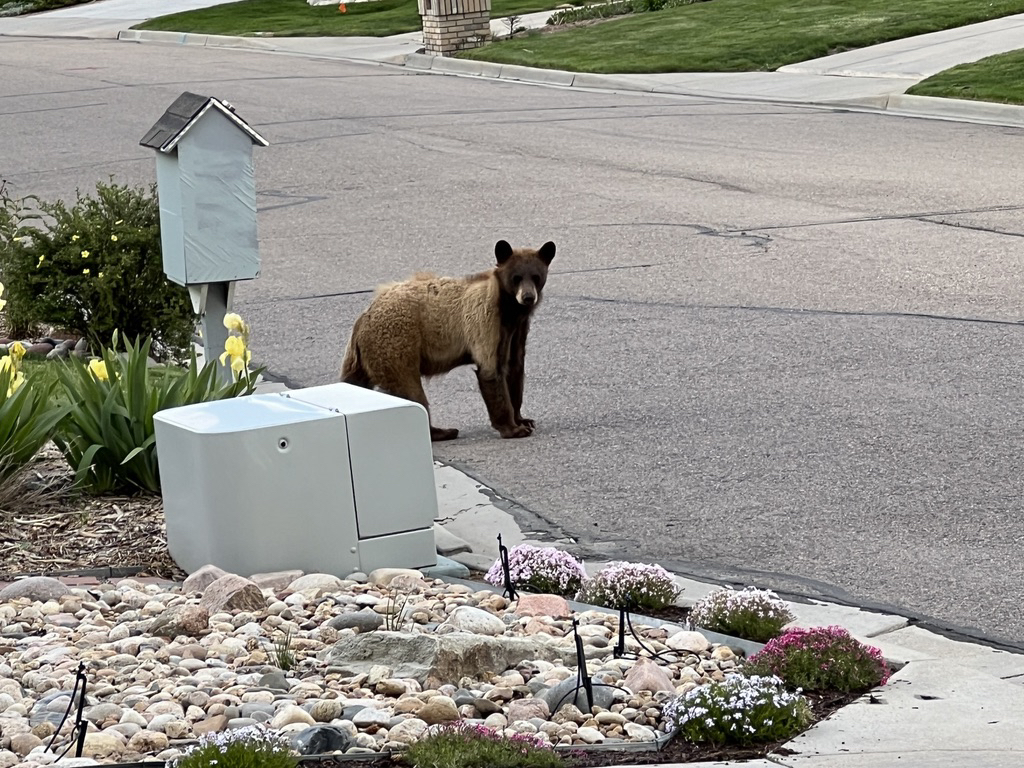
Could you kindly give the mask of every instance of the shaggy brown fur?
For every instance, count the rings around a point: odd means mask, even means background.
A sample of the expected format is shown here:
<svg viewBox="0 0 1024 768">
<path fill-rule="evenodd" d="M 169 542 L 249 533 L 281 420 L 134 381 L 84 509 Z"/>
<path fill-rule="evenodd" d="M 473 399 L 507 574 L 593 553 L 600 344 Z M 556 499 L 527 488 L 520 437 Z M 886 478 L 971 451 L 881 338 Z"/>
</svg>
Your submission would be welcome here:
<svg viewBox="0 0 1024 768">
<path fill-rule="evenodd" d="M 356 320 L 340 374 L 343 382 L 381 390 L 419 403 L 430 410 L 420 377 L 440 375 L 462 365 L 475 364 L 479 386 L 493 426 L 505 438 L 527 437 L 534 431 L 534 422 L 521 416 L 524 374 L 525 347 L 531 315 L 540 301 L 549 266 L 555 254 L 555 243 L 547 242 L 539 249 L 513 249 L 504 239 L 495 245 L 496 266 L 489 271 L 462 278 L 418 274 L 408 281 L 381 286 L 369 308 Z M 455 439 L 459 430 L 430 426 L 432 441 Z"/>
</svg>

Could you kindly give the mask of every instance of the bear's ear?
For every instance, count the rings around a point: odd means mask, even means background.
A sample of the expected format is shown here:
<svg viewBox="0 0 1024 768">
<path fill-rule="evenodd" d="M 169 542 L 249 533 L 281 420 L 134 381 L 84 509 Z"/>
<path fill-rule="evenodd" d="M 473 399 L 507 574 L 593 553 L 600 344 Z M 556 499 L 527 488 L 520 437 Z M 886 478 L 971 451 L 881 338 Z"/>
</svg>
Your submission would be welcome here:
<svg viewBox="0 0 1024 768">
<path fill-rule="evenodd" d="M 539 257 L 549 266 L 555 255 L 556 247 L 554 243 L 548 240 L 539 250 Z"/>
<path fill-rule="evenodd" d="M 512 256 L 513 250 L 510 244 L 504 240 L 499 240 L 495 246 L 495 256 L 499 265 L 505 262 Z"/>
</svg>

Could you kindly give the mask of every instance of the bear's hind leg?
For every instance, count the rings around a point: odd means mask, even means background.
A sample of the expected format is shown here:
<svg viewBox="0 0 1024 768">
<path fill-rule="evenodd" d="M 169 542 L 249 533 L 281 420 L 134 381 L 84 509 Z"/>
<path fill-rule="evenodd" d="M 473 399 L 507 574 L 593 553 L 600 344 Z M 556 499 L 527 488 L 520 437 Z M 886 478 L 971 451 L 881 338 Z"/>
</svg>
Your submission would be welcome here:
<svg viewBox="0 0 1024 768">
<path fill-rule="evenodd" d="M 376 382 L 380 389 L 392 395 L 416 402 L 423 406 L 427 411 L 429 420 L 430 416 L 430 410 L 420 376 L 417 374 L 410 377 L 402 376 L 387 377 Z M 458 436 L 460 430 L 453 428 L 437 428 L 431 422 L 430 427 L 431 442 L 436 442 L 452 440 Z"/>
</svg>

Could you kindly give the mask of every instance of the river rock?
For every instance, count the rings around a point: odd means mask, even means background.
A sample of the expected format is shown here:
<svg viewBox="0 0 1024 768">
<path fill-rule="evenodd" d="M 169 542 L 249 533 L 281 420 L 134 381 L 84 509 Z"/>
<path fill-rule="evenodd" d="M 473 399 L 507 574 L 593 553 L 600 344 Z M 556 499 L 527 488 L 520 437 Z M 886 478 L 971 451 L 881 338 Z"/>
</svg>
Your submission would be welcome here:
<svg viewBox="0 0 1024 768">
<path fill-rule="evenodd" d="M 587 701 L 586 691 L 577 681 L 576 677 L 570 677 L 557 683 L 550 688 L 541 692 L 537 697 L 544 701 L 552 712 L 556 712 L 567 703 L 572 704 L 582 711 L 589 712 L 591 708 Z M 601 679 L 594 677 L 592 680 L 593 704 L 607 710 L 613 703 L 613 690 L 605 685 Z M 574 696 L 573 692 L 578 685 L 579 689 Z"/>
<path fill-rule="evenodd" d="M 182 591 L 185 593 L 203 593 L 209 585 L 218 579 L 229 573 L 215 565 L 211 564 L 206 564 L 198 569 L 187 577 L 182 584 Z"/>
<path fill-rule="evenodd" d="M 538 698 L 513 699 L 507 706 L 507 716 L 509 721 L 513 722 L 521 720 L 529 720 L 533 718 L 548 719 L 550 715 L 550 710 L 549 706 L 545 700 Z"/>
<path fill-rule="evenodd" d="M 233 574 L 227 574 L 212 582 L 204 591 L 199 606 L 208 610 L 211 614 L 223 611 L 261 611 L 266 609 L 267 601 L 259 587 L 254 583 L 240 576 Z"/>
<path fill-rule="evenodd" d="M 567 600 L 562 596 L 543 594 L 522 594 L 519 598 L 515 611 L 517 615 L 524 617 L 548 616 L 555 618 L 569 617 L 572 613 Z"/>
<path fill-rule="evenodd" d="M 291 744 L 300 755 L 311 755 L 335 752 L 344 752 L 352 746 L 352 735 L 341 726 L 320 724 L 309 727 L 296 733 L 290 739 Z"/>
<path fill-rule="evenodd" d="M 61 597 L 70 593 L 69 588 L 57 579 L 43 576 L 36 576 L 17 580 L 0 590 L 0 602 L 10 601 L 19 598 L 26 598 L 33 601 L 44 602 L 51 600 L 57 600 Z"/>
<path fill-rule="evenodd" d="M 147 628 L 148 633 L 155 636 L 171 638 L 182 636 L 197 637 L 209 628 L 209 613 L 207 609 L 197 605 L 184 604 L 172 607 L 155 617 Z"/>
<path fill-rule="evenodd" d="M 417 717 L 404 720 L 389 730 L 388 735 L 388 740 L 405 744 L 412 744 L 419 740 L 426 732 L 428 727 L 428 723 Z"/>
<path fill-rule="evenodd" d="M 306 590 L 319 590 L 322 592 L 336 592 L 341 591 L 344 587 L 342 580 L 336 576 L 330 574 L 318 573 L 312 573 L 300 576 L 287 585 L 287 590 L 293 592 L 298 592 Z"/>
<path fill-rule="evenodd" d="M 369 573 L 367 580 L 369 584 L 385 587 L 390 585 L 394 579 L 400 576 L 404 576 L 408 577 L 416 583 L 424 583 L 423 576 L 419 571 L 411 569 L 401 568 L 379 568 Z"/>
<path fill-rule="evenodd" d="M 299 723 L 305 725 L 314 725 L 316 720 L 307 712 L 301 708 L 295 705 L 286 705 L 279 710 L 273 717 L 270 722 L 270 727 L 274 729 L 281 729 L 289 725 Z"/>
<path fill-rule="evenodd" d="M 460 715 L 457 707 L 451 698 L 443 696 L 436 696 L 428 701 L 417 713 L 417 717 L 428 725 L 433 725 L 460 720 Z"/>
<path fill-rule="evenodd" d="M 496 636 L 504 634 L 505 625 L 501 618 L 484 610 L 472 606 L 462 605 L 455 608 L 445 622 L 446 625 L 454 627 L 459 630 L 477 635 Z"/>
<path fill-rule="evenodd" d="M 626 674 L 622 684 L 632 692 L 646 691 L 657 692 L 662 691 L 675 692 L 675 687 L 672 678 L 666 669 L 645 658 L 641 657 Z"/>
<path fill-rule="evenodd" d="M 669 636 L 665 642 L 666 646 L 673 650 L 680 651 L 687 651 L 693 653 L 700 653 L 710 648 L 711 644 L 704 635 L 699 632 L 693 631 L 682 631 Z"/>
<path fill-rule="evenodd" d="M 384 620 L 382 616 L 370 610 L 363 610 L 339 614 L 326 622 L 325 626 L 338 630 L 349 629 L 356 629 L 360 632 L 369 632 L 377 629 L 383 625 Z"/>
<path fill-rule="evenodd" d="M 261 590 L 268 589 L 278 592 L 286 589 L 290 584 L 303 575 L 302 570 L 287 570 L 264 573 L 252 574 L 249 579 L 258 586 Z"/>
</svg>

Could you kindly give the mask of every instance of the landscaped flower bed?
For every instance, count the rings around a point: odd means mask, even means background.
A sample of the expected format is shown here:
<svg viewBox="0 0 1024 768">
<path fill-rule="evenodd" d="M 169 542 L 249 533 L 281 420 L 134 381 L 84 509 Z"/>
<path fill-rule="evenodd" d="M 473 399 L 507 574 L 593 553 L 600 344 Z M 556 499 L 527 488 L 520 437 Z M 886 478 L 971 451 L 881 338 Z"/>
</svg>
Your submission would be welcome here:
<svg viewBox="0 0 1024 768">
<path fill-rule="evenodd" d="M 180 758 L 202 734 L 261 725 L 304 754 L 336 752 L 373 761 L 437 735 L 443 751 L 446 738 L 484 740 L 472 749 L 528 752 L 539 767 L 570 757 L 578 766 L 646 762 L 655 756 L 691 759 L 731 743 L 720 735 L 735 722 L 745 737 L 736 741 L 736 755 L 779 743 L 810 722 L 812 704 L 798 692 L 783 690 L 776 679 L 743 677 L 744 660 L 726 645 L 712 645 L 701 634 L 676 626 L 649 627 L 638 619 L 621 658 L 616 658 L 617 612 L 587 611 L 570 616 L 518 615 L 519 605 L 492 591 L 422 579 L 416 571 L 388 570 L 371 574 L 369 584 L 325 575 L 270 574 L 251 581 L 212 570 L 191 576 L 183 588 L 141 584 L 130 579 L 86 591 L 46 580 L 13 585 L 28 595 L 17 599 L 0 593 L 0 643 L 13 647 L 0 664 L 0 766 L 13 766 L 11 754 L 30 767 L 66 709 L 78 662 L 86 662 L 89 679 L 87 753 L 105 762 Z M 576 664 L 574 621 L 583 646 L 594 698 L 589 708 Z M 668 753 L 610 752 L 578 754 L 579 750 L 633 746 L 647 749 L 666 741 Z M 70 735 L 65 724 L 55 744 L 68 744 Z M 211 749 L 229 736 L 190 749 Z"/>
</svg>

